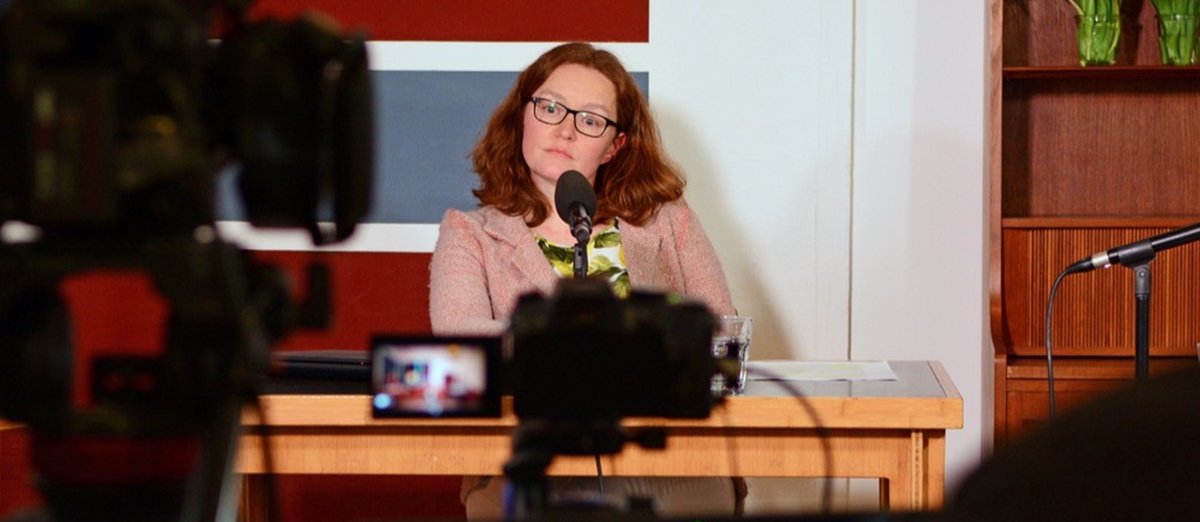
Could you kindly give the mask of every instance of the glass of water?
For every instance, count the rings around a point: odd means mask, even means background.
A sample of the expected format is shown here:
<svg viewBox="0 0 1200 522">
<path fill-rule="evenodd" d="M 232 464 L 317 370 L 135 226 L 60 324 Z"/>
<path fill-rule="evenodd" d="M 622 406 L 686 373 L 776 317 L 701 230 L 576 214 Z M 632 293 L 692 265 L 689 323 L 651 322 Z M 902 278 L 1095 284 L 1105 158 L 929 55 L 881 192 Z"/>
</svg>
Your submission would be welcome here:
<svg viewBox="0 0 1200 522">
<path fill-rule="evenodd" d="M 716 396 L 738 395 L 744 392 L 747 372 L 746 367 L 752 329 L 752 318 L 747 316 L 720 316 L 717 323 L 717 330 L 712 340 L 711 349 L 721 371 L 713 377 L 711 388 Z"/>
</svg>

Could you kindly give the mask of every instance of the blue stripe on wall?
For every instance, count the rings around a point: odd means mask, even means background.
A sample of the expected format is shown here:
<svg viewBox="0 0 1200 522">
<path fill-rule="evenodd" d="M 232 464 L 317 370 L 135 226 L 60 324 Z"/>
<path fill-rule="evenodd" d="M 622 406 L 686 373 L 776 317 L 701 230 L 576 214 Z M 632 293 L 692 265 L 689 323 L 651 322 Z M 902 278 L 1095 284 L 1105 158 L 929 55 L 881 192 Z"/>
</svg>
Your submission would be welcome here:
<svg viewBox="0 0 1200 522">
<path fill-rule="evenodd" d="M 377 105 L 376 119 L 376 181 L 371 222 L 396 223 L 438 223 L 447 208 L 471 209 L 478 206 L 470 190 L 478 186 L 478 180 L 467 157 L 495 108 L 514 84 L 518 72 L 464 72 L 380 71 L 374 73 Z"/>
<path fill-rule="evenodd" d="M 377 71 L 373 74 L 376 102 L 376 174 L 371 213 L 365 221 L 373 223 L 392 223 L 437 224 L 448 208 L 473 209 L 478 205 L 470 191 L 478 186 L 478 179 L 472 171 L 468 156 L 493 110 L 512 87 L 518 72 Z M 220 185 L 219 217 L 225 220 L 244 220 L 240 205 L 234 204 L 231 177 Z M 632 73 L 643 92 L 649 92 L 649 73 Z"/>
</svg>

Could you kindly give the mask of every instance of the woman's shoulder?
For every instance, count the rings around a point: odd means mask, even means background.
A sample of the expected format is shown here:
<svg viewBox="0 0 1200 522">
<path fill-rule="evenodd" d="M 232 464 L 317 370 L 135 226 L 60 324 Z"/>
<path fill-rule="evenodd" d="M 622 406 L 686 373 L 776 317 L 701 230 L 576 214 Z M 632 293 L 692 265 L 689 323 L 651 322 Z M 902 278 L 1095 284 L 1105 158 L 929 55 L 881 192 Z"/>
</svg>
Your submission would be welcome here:
<svg viewBox="0 0 1200 522">
<path fill-rule="evenodd" d="M 691 215 L 691 209 L 685 198 L 681 197 L 676 199 L 662 204 L 659 210 L 659 214 L 667 216 L 670 219 L 677 219 L 681 217 L 687 217 Z"/>
<path fill-rule="evenodd" d="M 490 206 L 486 206 L 481 208 L 472 210 L 448 209 L 444 214 L 440 227 L 440 234 L 467 234 L 474 237 L 489 236 L 509 241 L 528 232 L 526 226 L 521 218 L 508 215 Z"/>
<path fill-rule="evenodd" d="M 648 229 L 656 229 L 663 228 L 669 229 L 688 224 L 693 218 L 693 214 L 685 198 L 681 197 L 674 200 L 661 204 L 652 216 L 642 227 Z"/>
<path fill-rule="evenodd" d="M 482 228 L 490 223 L 494 223 L 502 221 L 509 217 L 492 207 L 487 206 L 481 208 L 470 210 L 464 210 L 453 208 L 447 209 L 444 213 L 441 224 L 443 228 L 448 226 L 459 228 L 463 227 Z"/>
</svg>

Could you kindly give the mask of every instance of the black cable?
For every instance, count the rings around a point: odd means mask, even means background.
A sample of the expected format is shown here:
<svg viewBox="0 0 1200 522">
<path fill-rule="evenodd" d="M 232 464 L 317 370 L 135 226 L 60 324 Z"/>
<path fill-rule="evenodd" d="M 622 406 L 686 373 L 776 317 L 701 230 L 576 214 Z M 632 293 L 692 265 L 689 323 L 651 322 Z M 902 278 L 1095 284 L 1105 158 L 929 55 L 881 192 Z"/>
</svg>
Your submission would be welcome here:
<svg viewBox="0 0 1200 522">
<path fill-rule="evenodd" d="M 732 426 L 731 418 L 728 406 L 728 401 L 722 396 L 718 405 L 721 412 L 725 430 L 726 449 L 728 456 L 730 475 L 732 479 L 740 478 L 744 481 L 740 471 L 740 463 L 737 457 L 736 446 L 734 440 L 734 426 Z M 740 499 L 736 498 L 741 492 L 735 485 L 735 510 L 734 517 L 741 517 L 744 513 L 744 497 Z"/>
<path fill-rule="evenodd" d="M 761 368 L 747 367 L 749 374 L 757 375 L 775 383 L 786 391 L 791 397 L 795 398 L 814 424 L 813 429 L 818 437 L 822 452 L 824 481 L 822 487 L 821 514 L 829 514 L 832 506 L 832 472 L 833 468 L 832 453 L 829 443 L 829 433 L 816 410 L 801 391 L 796 386 L 779 375 Z"/>
<path fill-rule="evenodd" d="M 267 514 L 269 522 L 278 522 L 282 521 L 279 510 L 279 500 L 277 484 L 275 480 L 275 464 L 269 436 L 270 427 L 265 414 L 265 407 L 263 403 L 261 392 L 254 394 L 253 403 L 255 413 L 259 420 L 259 435 L 264 467 L 263 479 L 263 485 L 265 489 Z"/>
<path fill-rule="evenodd" d="M 602 466 L 600 455 L 599 453 L 594 455 L 595 459 L 597 474 L 599 493 L 602 498 L 604 495 L 604 486 Z"/>
<path fill-rule="evenodd" d="M 1049 296 L 1045 319 L 1045 347 L 1047 367 L 1047 377 L 1049 397 L 1049 419 L 1054 420 L 1056 412 L 1056 406 L 1052 349 L 1052 314 L 1054 301 L 1059 285 L 1065 276 L 1072 272 L 1069 267 L 1058 275 L 1052 286 Z"/>
<path fill-rule="evenodd" d="M 740 464 L 737 458 L 736 450 L 733 439 L 734 431 L 734 426 L 732 426 L 730 414 L 728 407 L 728 402 L 726 398 L 722 397 L 718 406 L 721 412 L 726 434 L 727 451 L 729 458 L 729 467 L 731 476 L 740 476 Z"/>
</svg>

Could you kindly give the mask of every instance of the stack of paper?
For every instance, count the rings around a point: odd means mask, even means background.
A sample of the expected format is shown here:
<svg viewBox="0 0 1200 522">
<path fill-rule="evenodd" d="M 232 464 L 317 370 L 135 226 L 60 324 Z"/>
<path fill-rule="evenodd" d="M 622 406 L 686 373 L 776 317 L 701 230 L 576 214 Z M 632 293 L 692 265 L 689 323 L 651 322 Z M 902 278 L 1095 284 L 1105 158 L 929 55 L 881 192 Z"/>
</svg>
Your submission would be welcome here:
<svg viewBox="0 0 1200 522">
<path fill-rule="evenodd" d="M 893 381 L 899 379 L 886 361 L 750 361 L 749 366 L 749 380 L 821 381 Z"/>
</svg>

